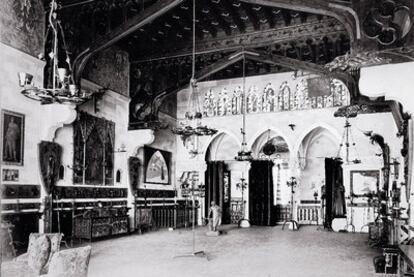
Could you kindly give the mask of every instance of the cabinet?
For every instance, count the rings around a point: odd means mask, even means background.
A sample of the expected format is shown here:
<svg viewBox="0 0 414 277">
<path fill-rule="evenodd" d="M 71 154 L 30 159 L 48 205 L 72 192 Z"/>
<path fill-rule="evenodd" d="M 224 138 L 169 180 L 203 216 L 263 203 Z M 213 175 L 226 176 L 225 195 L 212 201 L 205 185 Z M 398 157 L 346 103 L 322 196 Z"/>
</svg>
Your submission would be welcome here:
<svg viewBox="0 0 414 277">
<path fill-rule="evenodd" d="M 87 213 L 74 218 L 74 227 L 73 225 L 74 238 L 87 239 L 91 240 L 96 238 L 107 237 L 113 235 L 117 235 L 129 233 L 129 219 L 127 215 L 102 215 L 102 213 Z"/>
</svg>

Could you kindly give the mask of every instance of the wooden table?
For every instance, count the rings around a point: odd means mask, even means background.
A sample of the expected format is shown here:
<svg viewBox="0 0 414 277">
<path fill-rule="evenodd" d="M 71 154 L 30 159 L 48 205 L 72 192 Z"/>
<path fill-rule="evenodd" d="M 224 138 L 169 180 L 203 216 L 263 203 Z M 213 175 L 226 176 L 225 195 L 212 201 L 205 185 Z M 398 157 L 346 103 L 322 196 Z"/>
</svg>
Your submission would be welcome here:
<svg viewBox="0 0 414 277">
<path fill-rule="evenodd" d="M 403 275 L 401 276 L 414 276 L 414 272 L 412 271 L 414 267 L 414 245 L 399 245 L 400 253 L 403 263 L 401 267 Z"/>
</svg>

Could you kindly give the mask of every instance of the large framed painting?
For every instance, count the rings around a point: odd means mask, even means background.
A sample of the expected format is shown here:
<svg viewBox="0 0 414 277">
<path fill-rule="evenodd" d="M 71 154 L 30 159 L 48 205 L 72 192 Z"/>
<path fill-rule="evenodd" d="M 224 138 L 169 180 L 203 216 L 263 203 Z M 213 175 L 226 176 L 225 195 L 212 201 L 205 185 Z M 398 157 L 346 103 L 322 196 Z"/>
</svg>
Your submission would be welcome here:
<svg viewBox="0 0 414 277">
<path fill-rule="evenodd" d="M 170 184 L 170 170 L 171 156 L 171 152 L 169 152 L 157 149 L 151 147 L 145 146 L 144 149 L 144 167 L 145 183 L 149 183 L 166 185 Z"/>
<path fill-rule="evenodd" d="M 375 194 L 378 192 L 379 187 L 380 171 L 378 170 L 358 170 L 350 172 L 351 176 L 350 188 L 350 193 L 356 197 L 362 197 L 372 193 Z"/>
<path fill-rule="evenodd" d="M 24 143 L 24 132 L 25 116 L 22 114 L 7 110 L 2 110 L 1 118 L 2 126 L 2 159 L 3 163 L 11 165 L 23 165 Z"/>
</svg>

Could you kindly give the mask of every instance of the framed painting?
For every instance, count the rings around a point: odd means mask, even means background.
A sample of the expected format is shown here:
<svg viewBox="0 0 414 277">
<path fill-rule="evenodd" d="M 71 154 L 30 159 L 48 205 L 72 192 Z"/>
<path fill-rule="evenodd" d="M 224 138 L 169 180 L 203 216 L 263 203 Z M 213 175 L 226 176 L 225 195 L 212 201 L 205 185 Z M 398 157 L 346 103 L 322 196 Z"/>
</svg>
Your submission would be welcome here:
<svg viewBox="0 0 414 277">
<path fill-rule="evenodd" d="M 19 170 L 15 169 L 3 169 L 2 172 L 2 181 L 13 181 L 15 182 L 19 181 Z"/>
<path fill-rule="evenodd" d="M 361 170 L 359 171 L 351 171 L 350 174 L 351 174 L 350 190 L 351 194 L 357 197 L 361 197 L 366 196 L 371 193 L 377 194 L 379 188 L 380 170 Z"/>
<path fill-rule="evenodd" d="M 149 183 L 166 185 L 170 184 L 170 173 L 171 153 L 169 152 L 145 146 L 144 149 L 144 169 L 145 183 Z"/>
<path fill-rule="evenodd" d="M 7 110 L 2 110 L 1 120 L 2 124 L 2 159 L 3 163 L 11 165 L 23 165 L 24 143 L 24 132 L 25 116 L 22 114 L 14 112 Z"/>
</svg>

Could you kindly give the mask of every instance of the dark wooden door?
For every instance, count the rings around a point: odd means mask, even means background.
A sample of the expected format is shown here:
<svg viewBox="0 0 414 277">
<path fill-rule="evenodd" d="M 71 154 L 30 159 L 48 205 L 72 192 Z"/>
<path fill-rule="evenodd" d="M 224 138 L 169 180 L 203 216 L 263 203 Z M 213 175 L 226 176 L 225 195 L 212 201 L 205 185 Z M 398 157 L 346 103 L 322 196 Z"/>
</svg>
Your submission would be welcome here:
<svg viewBox="0 0 414 277">
<path fill-rule="evenodd" d="M 231 198 L 230 191 L 230 172 L 226 168 L 226 164 L 221 161 L 211 161 L 207 163 L 207 170 L 205 174 L 206 186 L 205 205 L 206 209 L 205 212 L 205 216 L 207 219 L 211 201 L 213 201 L 222 208 L 222 224 L 229 224 L 231 220 L 230 207 L 230 202 Z"/>
<path fill-rule="evenodd" d="M 275 220 L 273 202 L 273 182 L 272 171 L 273 163 L 270 161 L 252 161 L 251 166 L 249 173 L 249 212 L 250 220 L 251 224 L 255 225 L 268 226 L 275 226 Z"/>
</svg>

